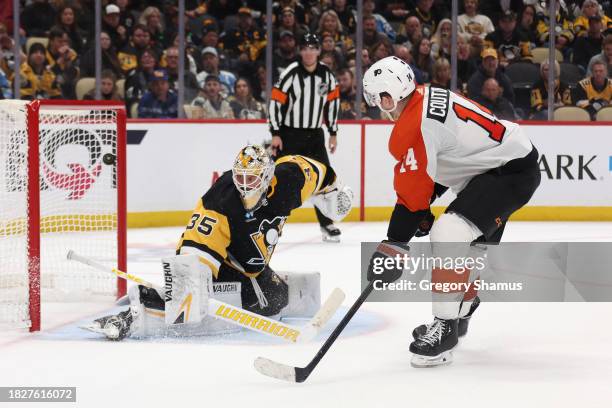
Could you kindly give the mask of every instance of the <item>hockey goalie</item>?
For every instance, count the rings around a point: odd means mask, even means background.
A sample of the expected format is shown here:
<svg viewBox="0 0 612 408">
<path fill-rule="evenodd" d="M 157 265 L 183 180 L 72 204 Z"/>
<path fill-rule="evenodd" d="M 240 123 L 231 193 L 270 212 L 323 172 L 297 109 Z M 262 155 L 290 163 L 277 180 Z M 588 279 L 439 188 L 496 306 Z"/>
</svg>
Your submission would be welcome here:
<svg viewBox="0 0 612 408">
<path fill-rule="evenodd" d="M 363 76 L 364 95 L 369 105 L 376 106 L 395 122 L 389 141 L 389 151 L 396 161 L 394 173 L 394 185 L 397 201 L 388 226 L 387 239 L 381 242 L 370 263 L 369 278 L 392 282 L 401 276 L 402 270 L 390 269 L 378 276 L 372 272 L 374 258 L 393 257 L 398 254 L 409 254 L 408 242 L 416 235 L 429 234 L 434 256 L 444 257 L 479 256 L 472 253 L 486 250 L 484 243 L 496 243 L 500 241 L 509 216 L 528 202 L 540 183 L 537 151 L 518 124 L 496 118 L 489 110 L 454 92 L 430 86 L 416 86 L 411 68 L 403 61 L 395 57 L 387 57 L 373 64 Z M 458 337 L 465 335 L 470 317 L 479 305 L 479 300 L 475 291 L 448 293 L 432 292 L 434 320 L 431 324 L 418 326 L 414 331 L 410 350 L 413 354 L 412 366 L 425 367 L 449 363 L 452 359 L 451 351 L 458 343 Z M 438 283 L 475 281 L 479 276 L 452 270 L 433 268 L 431 282 Z M 435 222 L 429 205 L 449 188 L 458 196 Z"/>
<path fill-rule="evenodd" d="M 249 145 L 240 150 L 231 171 L 225 172 L 200 199 L 178 244 L 176 257 L 163 260 L 165 286 L 161 287 L 133 286 L 128 293 L 130 306 L 128 310 L 95 320 L 87 329 L 100 333 L 113 340 L 120 340 L 128 336 L 213 334 L 230 330 L 225 323 L 206 316 L 206 302 L 209 296 L 262 316 L 312 316 L 319 308 L 319 283 L 317 274 L 278 274 L 270 268 L 269 263 L 281 235 L 284 224 L 291 211 L 309 200 L 327 216 L 336 221 L 343 219 L 351 209 L 353 194 L 350 188 L 341 184 L 332 168 L 304 156 L 286 156 L 274 162 L 262 146 Z"/>
</svg>

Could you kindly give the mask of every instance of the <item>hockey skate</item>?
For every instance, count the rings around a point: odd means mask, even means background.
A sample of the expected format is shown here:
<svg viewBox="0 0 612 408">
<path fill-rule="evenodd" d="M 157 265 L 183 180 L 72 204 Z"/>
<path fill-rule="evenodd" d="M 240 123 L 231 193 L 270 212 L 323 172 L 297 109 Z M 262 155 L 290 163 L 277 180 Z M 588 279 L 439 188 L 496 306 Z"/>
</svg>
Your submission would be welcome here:
<svg viewBox="0 0 612 408">
<path fill-rule="evenodd" d="M 102 334 L 108 338 L 109 340 L 118 341 L 122 340 L 129 335 L 131 326 L 133 319 L 130 309 L 115 315 L 106 316 L 95 320 L 89 325 L 85 326 L 81 326 L 81 328 L 92 332 Z"/>
<path fill-rule="evenodd" d="M 480 301 L 478 296 L 476 296 L 473 301 L 469 311 L 467 315 L 459 318 L 458 327 L 458 337 L 462 337 L 466 335 L 468 330 L 470 318 L 478 307 L 479 307 Z M 419 337 L 423 336 L 427 332 L 429 325 L 423 324 L 418 326 L 413 330 L 412 335 L 415 340 Z"/>
<path fill-rule="evenodd" d="M 423 368 L 449 364 L 452 362 L 452 351 L 458 342 L 458 319 L 453 319 L 447 320 L 435 318 L 434 322 L 427 326 L 427 330 L 425 334 L 419 337 L 411 343 L 410 350 L 413 354 L 411 365 L 416 368 Z"/>
<path fill-rule="evenodd" d="M 340 238 L 341 232 L 334 224 L 330 224 L 325 226 L 320 227 L 322 234 L 322 240 L 325 242 L 332 242 L 336 243 L 340 242 Z"/>
</svg>

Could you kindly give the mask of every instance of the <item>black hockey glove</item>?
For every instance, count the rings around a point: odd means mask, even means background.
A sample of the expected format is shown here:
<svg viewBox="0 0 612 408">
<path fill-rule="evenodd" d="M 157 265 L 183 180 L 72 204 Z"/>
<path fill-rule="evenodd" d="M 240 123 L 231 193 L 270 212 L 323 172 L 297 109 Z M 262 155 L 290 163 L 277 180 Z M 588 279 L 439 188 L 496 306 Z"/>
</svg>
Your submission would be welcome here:
<svg viewBox="0 0 612 408">
<path fill-rule="evenodd" d="M 403 272 L 403 263 L 404 255 L 409 253 L 409 246 L 405 243 L 395 241 L 383 240 L 378 246 L 370 260 L 367 276 L 368 281 L 376 280 L 380 280 L 387 283 L 393 282 L 400 278 Z M 396 262 L 398 255 L 401 261 L 400 263 Z M 391 258 L 395 261 L 393 262 L 386 259 Z"/>
<path fill-rule="evenodd" d="M 435 220 L 435 216 L 429 211 L 427 214 L 419 224 L 418 227 L 417 232 L 416 230 L 415 235 L 416 237 L 420 237 L 427 236 L 428 235 L 432 227 Z"/>
</svg>

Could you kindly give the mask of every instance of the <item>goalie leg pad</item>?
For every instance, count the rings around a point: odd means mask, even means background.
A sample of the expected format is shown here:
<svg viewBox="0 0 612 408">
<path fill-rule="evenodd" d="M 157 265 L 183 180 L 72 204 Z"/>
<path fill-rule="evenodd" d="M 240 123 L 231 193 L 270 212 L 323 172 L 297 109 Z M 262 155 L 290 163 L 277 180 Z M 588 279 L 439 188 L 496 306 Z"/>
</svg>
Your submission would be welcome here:
<svg viewBox="0 0 612 408">
<path fill-rule="evenodd" d="M 207 314 L 208 298 L 212 290 L 212 272 L 207 266 L 200 262 L 197 256 L 192 254 L 188 254 L 162 259 L 164 279 L 165 323 L 170 324 L 197 324 L 201 322 L 203 316 Z"/>
<path fill-rule="evenodd" d="M 351 211 L 354 194 L 351 188 L 336 180 L 334 183 L 323 191 L 311 197 L 311 201 L 315 207 L 319 209 L 324 215 L 334 221 L 340 221 Z"/>
<path fill-rule="evenodd" d="M 280 317 L 289 317 L 310 318 L 318 312 L 321 306 L 320 275 L 318 272 L 279 272 L 278 275 L 288 284 L 288 303 L 286 307 L 282 309 Z"/>
</svg>

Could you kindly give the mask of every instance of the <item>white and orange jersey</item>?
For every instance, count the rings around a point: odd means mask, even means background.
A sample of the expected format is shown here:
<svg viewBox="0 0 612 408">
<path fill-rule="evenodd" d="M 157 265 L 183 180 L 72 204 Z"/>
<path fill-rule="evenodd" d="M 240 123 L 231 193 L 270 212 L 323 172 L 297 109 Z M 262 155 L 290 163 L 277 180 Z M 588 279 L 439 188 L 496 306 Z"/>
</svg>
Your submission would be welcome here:
<svg viewBox="0 0 612 408">
<path fill-rule="evenodd" d="M 501 166 L 514 159 L 526 156 L 532 149 L 532 144 L 521 130 L 518 124 L 498 119 L 487 109 L 476 103 L 453 92 L 443 89 L 431 87 L 418 87 L 394 126 L 389 142 L 389 151 L 398 162 L 395 167 L 394 185 L 398 198 L 398 202 L 412 211 L 425 210 L 429 208 L 435 182 L 451 188 L 455 193 L 459 193 L 474 176 Z"/>
</svg>

